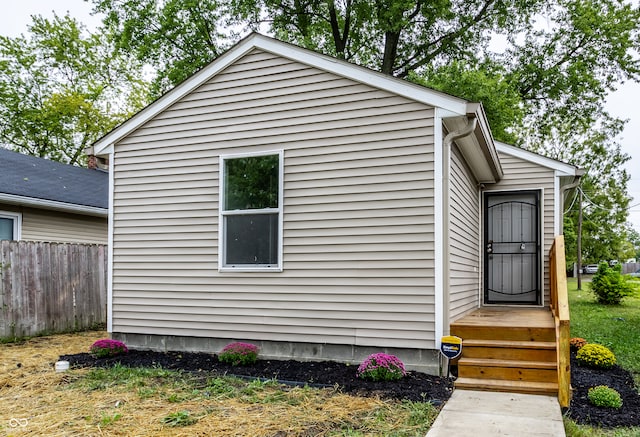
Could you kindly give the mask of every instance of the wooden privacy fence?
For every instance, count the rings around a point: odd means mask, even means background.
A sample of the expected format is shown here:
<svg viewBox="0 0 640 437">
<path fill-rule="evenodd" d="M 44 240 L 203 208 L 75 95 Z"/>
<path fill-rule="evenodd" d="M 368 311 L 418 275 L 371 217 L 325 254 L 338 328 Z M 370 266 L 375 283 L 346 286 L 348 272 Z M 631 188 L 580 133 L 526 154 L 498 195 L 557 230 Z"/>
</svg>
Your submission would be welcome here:
<svg viewBox="0 0 640 437">
<path fill-rule="evenodd" d="M 8 339 L 50 333 L 66 332 L 91 328 L 106 323 L 107 273 L 107 250 L 105 245 L 34 242 L 28 241 L 0 241 L 0 339 Z"/>
</svg>

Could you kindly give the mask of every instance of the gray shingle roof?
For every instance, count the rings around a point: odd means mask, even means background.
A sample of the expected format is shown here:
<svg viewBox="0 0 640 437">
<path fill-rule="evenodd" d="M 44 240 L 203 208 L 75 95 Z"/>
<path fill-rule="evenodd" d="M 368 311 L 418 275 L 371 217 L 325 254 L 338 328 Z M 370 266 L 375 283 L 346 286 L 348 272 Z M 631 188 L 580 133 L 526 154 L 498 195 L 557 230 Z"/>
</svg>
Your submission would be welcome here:
<svg viewBox="0 0 640 437">
<path fill-rule="evenodd" d="M 0 193 L 59 202 L 76 205 L 108 209 L 108 173 L 100 170 L 93 170 L 64 164 L 11 151 L 0 147 Z"/>
</svg>

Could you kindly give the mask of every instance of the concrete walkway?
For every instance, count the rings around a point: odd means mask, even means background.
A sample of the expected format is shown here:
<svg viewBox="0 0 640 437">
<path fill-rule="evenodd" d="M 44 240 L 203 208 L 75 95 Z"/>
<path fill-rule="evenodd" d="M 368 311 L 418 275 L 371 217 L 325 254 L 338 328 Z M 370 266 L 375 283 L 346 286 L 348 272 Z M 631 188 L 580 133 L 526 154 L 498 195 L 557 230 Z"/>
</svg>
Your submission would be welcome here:
<svg viewBox="0 0 640 437">
<path fill-rule="evenodd" d="M 458 389 L 454 391 L 438 416 L 432 427 L 427 433 L 427 437 L 455 437 L 459 436 L 486 437 L 502 436 L 525 437 L 566 437 L 560 408 L 557 398 L 549 396 L 463 390 Z"/>
</svg>

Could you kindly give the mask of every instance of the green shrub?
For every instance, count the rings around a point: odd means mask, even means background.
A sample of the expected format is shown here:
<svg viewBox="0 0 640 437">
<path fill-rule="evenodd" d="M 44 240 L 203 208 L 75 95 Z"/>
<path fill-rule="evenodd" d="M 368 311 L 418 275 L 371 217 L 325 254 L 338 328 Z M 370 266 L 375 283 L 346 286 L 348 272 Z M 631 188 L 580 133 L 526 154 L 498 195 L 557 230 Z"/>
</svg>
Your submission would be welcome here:
<svg viewBox="0 0 640 437">
<path fill-rule="evenodd" d="M 406 375 L 406 371 L 403 362 L 396 356 L 383 353 L 376 353 L 368 356 L 359 366 L 356 373 L 358 378 L 369 379 L 375 381 L 388 381 L 400 379 Z"/>
<path fill-rule="evenodd" d="M 219 361 L 227 363 L 233 366 L 254 364 L 257 360 L 258 352 L 258 347 L 255 345 L 247 343 L 235 342 L 224 347 L 218 356 Z"/>
<path fill-rule="evenodd" d="M 576 357 L 578 364 L 589 367 L 609 369 L 616 364 L 616 359 L 614 354 L 607 347 L 597 344 L 585 344 L 577 353 Z"/>
<path fill-rule="evenodd" d="M 613 268 L 604 262 L 599 265 L 597 273 L 593 277 L 590 286 L 590 291 L 596 295 L 597 302 L 603 304 L 620 304 L 623 298 L 633 294 L 633 287 L 629 282 L 627 277 L 621 274 L 621 265 L 617 264 Z"/>
<path fill-rule="evenodd" d="M 588 343 L 584 338 L 576 337 L 570 339 L 570 346 L 571 350 L 577 351 L 579 350 Z"/>
<path fill-rule="evenodd" d="M 602 385 L 594 387 L 588 389 L 588 396 L 590 403 L 596 406 L 601 407 L 613 408 L 618 409 L 622 407 L 622 400 L 620 394 L 616 390 L 606 386 Z"/>
</svg>

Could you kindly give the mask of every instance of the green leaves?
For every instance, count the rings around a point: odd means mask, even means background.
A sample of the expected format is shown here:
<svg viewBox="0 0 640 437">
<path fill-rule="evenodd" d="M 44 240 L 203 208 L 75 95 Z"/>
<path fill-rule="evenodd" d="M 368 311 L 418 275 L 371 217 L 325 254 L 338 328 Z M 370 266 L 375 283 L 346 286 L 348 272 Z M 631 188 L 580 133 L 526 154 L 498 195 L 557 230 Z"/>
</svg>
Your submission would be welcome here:
<svg viewBox="0 0 640 437">
<path fill-rule="evenodd" d="M 103 35 L 88 33 L 82 25 L 69 16 L 56 16 L 51 20 L 35 16 L 28 37 L 21 36 L 16 38 L 0 37 L 0 127 L 0 141 L 21 152 L 77 165 L 83 161 L 83 150 L 118 123 L 130 115 L 145 102 L 139 96 L 147 93 L 145 82 L 140 79 L 141 73 L 140 65 L 118 54 Z"/>
<path fill-rule="evenodd" d="M 599 266 L 597 273 L 594 276 L 590 285 L 590 290 L 596 295 L 597 303 L 612 305 L 619 305 L 624 297 L 633 295 L 633 288 L 626 277 L 621 274 L 619 264 L 613 268 L 609 267 L 606 263 L 602 262 Z"/>
<path fill-rule="evenodd" d="M 176 84 L 187 78 L 195 71 L 215 58 L 230 45 L 230 41 L 238 39 L 236 32 L 227 30 L 230 18 L 229 9 L 229 2 L 190 0 L 168 0 L 161 2 L 154 0 L 94 0 L 95 11 L 107 14 L 104 22 L 117 49 L 133 55 L 140 61 L 152 66 L 157 73 L 152 86 L 152 97 L 157 97 Z"/>
<path fill-rule="evenodd" d="M 439 67 L 429 67 L 422 76 L 411 74 L 408 79 L 417 83 L 472 101 L 483 103 L 494 137 L 498 140 L 513 144 L 517 139 L 514 128 L 521 124 L 525 114 L 521 102 L 521 98 L 518 92 L 506 78 L 504 69 L 499 64 L 487 61 L 480 66 L 474 66 L 461 61 L 455 61 Z"/>
</svg>

